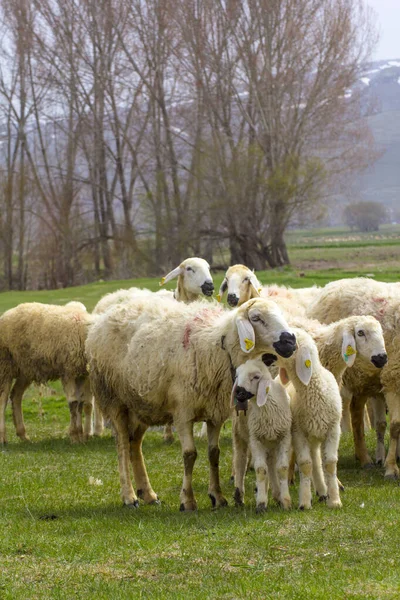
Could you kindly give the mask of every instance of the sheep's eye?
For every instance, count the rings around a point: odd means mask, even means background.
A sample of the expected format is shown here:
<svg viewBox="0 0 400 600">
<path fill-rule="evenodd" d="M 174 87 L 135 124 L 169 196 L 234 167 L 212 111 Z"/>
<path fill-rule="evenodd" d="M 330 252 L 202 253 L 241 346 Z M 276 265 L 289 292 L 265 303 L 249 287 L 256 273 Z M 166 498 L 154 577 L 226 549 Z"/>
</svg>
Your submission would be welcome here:
<svg viewBox="0 0 400 600">
<path fill-rule="evenodd" d="M 249 277 L 245 277 L 243 280 L 243 283 L 248 282 L 250 282 L 250 278 Z"/>
<path fill-rule="evenodd" d="M 185 269 L 188 271 L 190 271 L 194 272 L 193 268 L 189 266 Z"/>
<path fill-rule="evenodd" d="M 265 323 L 262 318 L 258 315 L 254 315 L 250 317 L 250 320 L 253 322 L 258 322 L 265 326 Z"/>
<path fill-rule="evenodd" d="M 260 376 L 258 375 L 254 375 L 253 378 L 254 381 L 256 381 L 260 380 Z"/>
<path fill-rule="evenodd" d="M 361 337 L 365 337 L 365 332 L 363 330 L 359 330 L 357 333 L 358 336 Z"/>
</svg>

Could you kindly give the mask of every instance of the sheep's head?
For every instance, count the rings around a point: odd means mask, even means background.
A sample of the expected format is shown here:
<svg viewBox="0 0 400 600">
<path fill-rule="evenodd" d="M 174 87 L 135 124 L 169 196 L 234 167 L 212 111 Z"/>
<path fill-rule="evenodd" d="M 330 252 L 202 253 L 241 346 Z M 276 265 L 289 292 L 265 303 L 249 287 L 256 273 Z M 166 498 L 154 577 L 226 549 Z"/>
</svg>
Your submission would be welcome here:
<svg viewBox="0 0 400 600">
<path fill-rule="evenodd" d="M 260 294 L 261 285 L 254 272 L 244 265 L 238 264 L 232 266 L 227 270 L 219 291 L 218 300 L 221 301 L 224 294 L 227 293 L 227 302 L 232 307 L 240 306 L 250 299 L 258 297 Z"/>
<path fill-rule="evenodd" d="M 342 356 L 348 367 L 350 367 L 354 364 L 357 353 L 369 361 L 377 368 L 382 368 L 387 362 L 387 356 L 382 328 L 379 322 L 373 316 L 358 316 L 349 318 L 349 327 L 345 329 L 343 334 L 342 349 Z"/>
<path fill-rule="evenodd" d="M 179 266 L 162 278 L 160 285 L 163 285 L 174 278 L 179 277 L 181 285 L 185 292 L 193 296 L 202 294 L 206 296 L 212 296 L 214 289 L 213 281 L 210 272 L 209 264 L 204 259 L 193 257 L 184 260 Z"/>
<path fill-rule="evenodd" d="M 286 361 L 286 357 L 278 359 L 279 367 L 279 373 L 282 384 L 286 385 L 295 374 L 303 385 L 309 384 L 316 365 L 320 363 L 317 346 L 311 336 L 303 330 L 295 328 L 294 330 L 297 342 L 297 346 L 294 356 Z M 263 355 L 262 359 L 265 364 L 265 355 Z"/>
<path fill-rule="evenodd" d="M 249 399 L 256 396 L 258 406 L 263 406 L 266 402 L 272 378 L 267 368 L 263 363 L 261 359 L 254 359 L 245 362 L 236 369 L 236 376 L 231 395 L 231 406 L 239 410 L 247 410 L 247 404 Z"/>
<path fill-rule="evenodd" d="M 247 302 L 237 309 L 236 318 L 236 324 L 239 336 L 240 345 L 243 352 L 248 353 L 254 350 L 257 343 L 257 349 L 278 353 L 277 354 L 286 358 L 290 357 L 296 349 L 296 338 L 283 316 L 277 304 L 272 301 L 260 298 L 256 298 Z"/>
</svg>

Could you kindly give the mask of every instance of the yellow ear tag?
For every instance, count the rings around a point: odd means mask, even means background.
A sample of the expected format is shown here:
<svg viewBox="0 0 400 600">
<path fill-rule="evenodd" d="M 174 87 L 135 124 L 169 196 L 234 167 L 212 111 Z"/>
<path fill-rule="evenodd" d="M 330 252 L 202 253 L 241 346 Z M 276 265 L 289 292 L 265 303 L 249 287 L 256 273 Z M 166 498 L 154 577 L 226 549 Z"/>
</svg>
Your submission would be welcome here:
<svg viewBox="0 0 400 600">
<path fill-rule="evenodd" d="M 306 369 L 307 368 L 311 368 L 311 360 L 309 359 L 307 359 L 304 364 L 305 364 Z"/>
<path fill-rule="evenodd" d="M 266 388 L 266 394 L 270 393 L 269 392 L 269 388 L 270 389 L 268 385 Z"/>
<path fill-rule="evenodd" d="M 356 354 L 356 350 L 350 345 L 348 345 L 346 349 L 346 353 L 348 357 L 349 356 Z"/>
<path fill-rule="evenodd" d="M 161 281 L 159 283 L 160 286 L 164 285 L 165 281 L 165 277 L 162 277 Z"/>
<path fill-rule="evenodd" d="M 258 290 L 258 293 L 261 293 L 262 289 L 263 288 L 258 288 L 257 292 Z"/>
<path fill-rule="evenodd" d="M 254 346 L 254 342 L 248 338 L 245 338 L 244 341 L 246 348 L 247 351 L 253 348 Z"/>
<path fill-rule="evenodd" d="M 217 294 L 216 298 L 218 302 L 221 302 L 221 298 L 220 294 Z"/>
</svg>

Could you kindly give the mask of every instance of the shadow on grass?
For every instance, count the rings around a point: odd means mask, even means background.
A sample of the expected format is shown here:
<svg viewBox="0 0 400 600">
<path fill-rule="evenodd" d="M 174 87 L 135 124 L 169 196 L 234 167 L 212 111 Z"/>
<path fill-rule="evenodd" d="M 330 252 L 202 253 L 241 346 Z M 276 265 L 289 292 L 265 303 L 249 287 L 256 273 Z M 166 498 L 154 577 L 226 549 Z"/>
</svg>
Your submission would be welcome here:
<svg viewBox="0 0 400 600">
<path fill-rule="evenodd" d="M 115 440 L 111 437 L 92 438 L 84 443 L 72 443 L 68 437 L 57 438 L 57 437 L 42 438 L 38 441 L 12 441 L 3 446 L 0 446 L 1 451 L 7 453 L 17 452 L 20 453 L 41 453 L 45 451 L 59 452 L 91 453 L 112 449 L 115 451 Z"/>
</svg>

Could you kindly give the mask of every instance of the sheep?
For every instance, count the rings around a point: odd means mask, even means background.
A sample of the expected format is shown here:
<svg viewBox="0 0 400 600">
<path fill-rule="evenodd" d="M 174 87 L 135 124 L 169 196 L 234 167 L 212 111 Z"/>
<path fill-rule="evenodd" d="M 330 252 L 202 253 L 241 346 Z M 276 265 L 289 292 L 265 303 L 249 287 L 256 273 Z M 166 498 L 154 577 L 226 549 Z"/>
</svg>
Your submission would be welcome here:
<svg viewBox="0 0 400 600">
<path fill-rule="evenodd" d="M 195 301 L 201 296 L 212 296 L 214 289 L 209 263 L 202 258 L 192 257 L 184 260 L 178 267 L 174 269 L 161 279 L 160 286 L 177 277 L 177 286 L 174 291 L 164 290 L 159 290 L 156 294 L 163 297 L 187 303 Z M 134 287 L 127 290 L 123 289 L 107 294 L 98 302 L 93 311 L 94 314 L 102 314 L 110 307 L 130 300 L 133 297 L 151 297 L 155 294 L 149 290 Z M 99 436 L 102 434 L 104 426 L 103 418 L 98 408 L 96 401 L 94 401 L 94 435 Z M 167 442 L 173 442 L 172 424 L 167 424 L 164 429 L 164 440 Z"/>
<path fill-rule="evenodd" d="M 179 301 L 188 303 L 197 300 L 201 295 L 208 296 L 212 296 L 214 287 L 209 264 L 203 258 L 191 257 L 183 261 L 178 267 L 174 269 L 161 279 L 160 286 L 177 277 L 177 286 L 174 291 L 160 290 L 154 293 L 150 290 L 133 287 L 127 290 L 123 289 L 107 294 L 98 302 L 92 313 L 99 314 L 104 313 L 110 306 L 127 301 L 133 296 L 151 296 L 155 293 L 167 298 L 174 298 Z"/>
<path fill-rule="evenodd" d="M 261 288 L 260 296 L 268 298 L 277 302 L 282 309 L 298 316 L 305 316 L 307 308 L 314 298 L 318 295 L 321 288 L 314 286 L 306 288 L 298 288 L 298 289 L 272 284 Z"/>
<path fill-rule="evenodd" d="M 5 412 L 12 381 L 16 380 L 10 394 L 12 405 L 13 419 L 17 436 L 22 440 L 28 440 L 24 423 L 21 403 L 24 392 L 32 382 L 39 383 L 60 379 L 69 404 L 70 414 L 70 439 L 74 442 L 88 439 L 92 433 L 91 426 L 92 398 L 89 383 L 84 345 L 88 330 L 94 319 L 81 303 L 72 302 L 65 306 L 60 306 L 37 303 L 24 303 L 5 312 L 0 318 L 0 444 L 6 443 Z M 82 431 L 82 408 L 85 415 L 85 425 Z"/>
<path fill-rule="evenodd" d="M 224 295 L 227 291 L 227 301 L 230 307 L 240 306 L 245 302 L 260 295 L 261 285 L 254 272 L 244 265 L 238 264 L 228 267 L 218 293 L 217 299 L 220 303 Z"/>
<path fill-rule="evenodd" d="M 300 473 L 299 509 L 311 509 L 311 477 L 320 500 L 326 500 L 329 508 L 340 508 L 341 504 L 337 474 L 338 449 L 340 438 L 341 401 L 338 384 L 333 374 L 321 364 L 316 344 L 310 335 L 303 330 L 294 328 L 298 349 L 288 360 L 278 356 L 279 375 L 283 384 L 291 383 L 287 388 L 291 399 L 292 423 L 292 441 Z M 321 462 L 321 447 L 322 455 L 323 472 Z"/>
<path fill-rule="evenodd" d="M 323 289 L 309 308 L 309 312 L 324 322 L 331 322 L 342 316 L 356 314 L 369 314 L 375 316 L 382 326 L 387 351 L 387 355 L 381 355 L 379 363 L 375 367 L 364 362 L 356 363 L 356 368 L 346 372 L 343 379 L 343 385 L 352 393 L 351 412 L 356 455 L 364 468 L 370 466 L 372 462 L 367 450 L 364 437 L 363 418 L 365 403 L 369 397 L 374 397 L 383 392 L 390 414 L 390 444 L 385 463 L 385 478 L 399 478 L 399 470 L 396 464 L 397 447 L 400 433 L 400 405 L 398 389 L 398 371 L 400 362 L 399 349 L 399 324 L 400 292 L 397 286 L 364 278 L 355 278 L 332 282 Z M 383 439 L 384 426 L 377 425 L 378 434 Z M 382 454 L 382 443 L 380 450 Z"/>
<path fill-rule="evenodd" d="M 249 401 L 246 413 L 243 417 L 243 411 L 233 410 L 232 429 L 235 481 L 235 491 L 234 498 L 237 505 L 243 505 L 244 493 L 244 484 L 248 455 L 248 448 L 250 447 L 254 463 L 257 489 L 256 504 L 257 513 L 265 511 L 268 503 L 268 489 L 270 480 L 274 499 L 286 510 L 292 506 L 288 485 L 289 452 L 291 447 L 291 429 L 292 421 L 289 396 L 277 377 L 274 381 L 268 369 L 260 358 L 248 360 L 236 369 L 236 376 L 231 396 L 232 404 L 255 397 L 257 402 Z"/>
<path fill-rule="evenodd" d="M 86 344 L 93 390 L 105 415 L 110 418 L 117 433 L 117 446 L 122 500 L 125 505 L 137 507 L 138 501 L 130 479 L 129 464 L 131 460 L 139 497 L 147 503 L 155 502 L 157 498 L 146 473 L 141 450 L 143 436 L 148 426 L 174 422 L 182 445 L 184 468 L 184 475 L 180 498 L 180 510 L 196 510 L 196 502 L 192 487 L 192 473 L 197 454 L 193 437 L 193 422 L 206 420 L 208 431 L 208 455 L 210 466 L 209 496 L 215 507 L 227 504 L 219 484 L 219 434 L 223 423 L 230 415 L 230 394 L 234 369 L 245 360 L 251 351 L 255 357 L 263 352 L 274 352 L 282 356 L 289 356 L 294 352 L 296 342 L 276 303 L 260 299 L 250 300 L 235 311 L 227 311 L 218 305 L 205 306 L 202 302 L 187 304 L 158 299 L 154 297 L 151 303 L 141 298 L 116 306 L 100 317 L 90 330 Z"/>
</svg>

